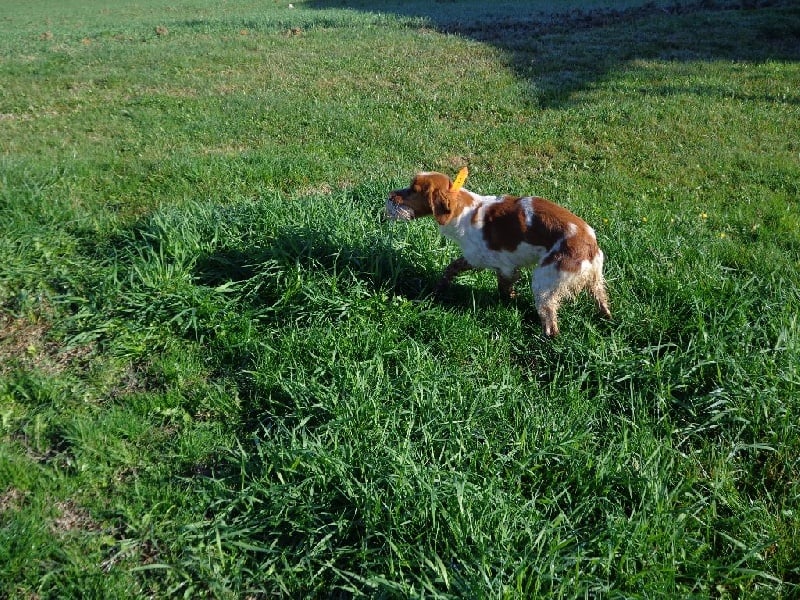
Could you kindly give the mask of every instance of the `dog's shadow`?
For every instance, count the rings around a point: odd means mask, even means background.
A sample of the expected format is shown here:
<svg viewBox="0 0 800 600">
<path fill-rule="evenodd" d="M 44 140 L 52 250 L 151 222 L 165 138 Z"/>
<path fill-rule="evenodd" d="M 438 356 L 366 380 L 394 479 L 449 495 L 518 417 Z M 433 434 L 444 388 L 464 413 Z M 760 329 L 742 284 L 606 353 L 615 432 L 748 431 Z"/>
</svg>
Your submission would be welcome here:
<svg viewBox="0 0 800 600">
<path fill-rule="evenodd" d="M 392 247 L 391 242 L 374 235 L 360 240 L 346 239 L 323 229 L 317 230 L 305 227 L 291 226 L 278 231 L 265 243 L 261 241 L 250 243 L 245 239 L 229 245 L 222 245 L 213 252 L 202 256 L 197 260 L 194 272 L 197 282 L 203 285 L 214 287 L 266 279 L 275 274 L 299 269 L 313 277 L 338 277 L 345 273 L 363 283 L 376 294 L 382 290 L 412 298 L 423 298 L 434 290 L 437 275 L 430 265 L 420 265 Z M 267 303 L 271 300 L 268 293 L 257 297 L 256 301 Z M 277 276 L 272 287 L 278 294 L 281 283 Z"/>
<path fill-rule="evenodd" d="M 333 232 L 302 227 L 289 227 L 274 234 L 267 243 L 248 244 L 246 239 L 232 245 L 222 245 L 213 252 L 200 256 L 195 264 L 194 275 L 197 283 L 214 288 L 234 284 L 242 284 L 259 290 L 258 294 L 249 294 L 249 303 L 263 305 L 275 302 L 283 294 L 281 273 L 297 269 L 320 276 L 336 278 L 344 274 L 358 281 L 375 294 L 383 293 L 416 301 L 430 301 L 450 311 L 469 312 L 498 302 L 498 292 L 486 275 L 468 275 L 450 285 L 446 290 L 436 291 L 444 268 L 434 256 L 423 250 L 408 252 L 398 247 L 391 236 L 365 236 L 360 239 L 344 238 Z"/>
</svg>

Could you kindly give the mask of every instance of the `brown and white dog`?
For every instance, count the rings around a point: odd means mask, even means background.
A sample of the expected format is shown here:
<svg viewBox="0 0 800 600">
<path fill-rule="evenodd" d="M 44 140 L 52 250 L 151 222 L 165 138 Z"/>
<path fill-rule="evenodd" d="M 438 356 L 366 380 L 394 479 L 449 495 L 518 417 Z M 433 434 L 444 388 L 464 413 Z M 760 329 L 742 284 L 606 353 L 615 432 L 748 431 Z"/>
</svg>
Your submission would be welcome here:
<svg viewBox="0 0 800 600">
<path fill-rule="evenodd" d="M 386 215 L 393 220 L 409 220 L 433 214 L 442 234 L 459 245 L 463 255 L 448 266 L 436 290 L 444 289 L 459 274 L 467 270 L 488 268 L 496 271 L 500 293 L 510 297 L 514 295 L 513 286 L 518 277 L 520 268 L 536 265 L 531 284 L 537 309 L 546 336 L 558 334 L 557 311 L 562 301 L 585 289 L 594 297 L 600 313 L 607 318 L 611 316 L 602 272 L 604 256 L 597 243 L 595 232 L 587 223 L 566 209 L 540 197 L 484 196 L 461 188 L 467 172 L 464 167 L 454 183 L 444 174 L 433 172 L 421 172 L 414 177 L 409 187 L 391 192 L 386 203 Z"/>
</svg>

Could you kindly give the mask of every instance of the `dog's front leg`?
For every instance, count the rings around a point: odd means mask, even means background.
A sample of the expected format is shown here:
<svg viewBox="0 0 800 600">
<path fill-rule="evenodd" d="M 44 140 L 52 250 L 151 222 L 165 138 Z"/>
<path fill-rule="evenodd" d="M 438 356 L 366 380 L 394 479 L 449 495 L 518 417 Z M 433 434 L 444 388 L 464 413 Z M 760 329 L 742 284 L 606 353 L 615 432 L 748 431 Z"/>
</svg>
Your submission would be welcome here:
<svg viewBox="0 0 800 600">
<path fill-rule="evenodd" d="M 495 271 L 497 275 L 498 289 L 501 296 L 508 299 L 513 299 L 516 295 L 513 287 L 515 283 L 519 278 L 519 271 L 515 270 L 511 277 L 508 277 L 499 270 Z"/>
<path fill-rule="evenodd" d="M 439 293 L 445 289 L 451 284 L 453 279 L 461 273 L 474 268 L 463 256 L 450 263 L 436 287 L 436 292 Z"/>
</svg>

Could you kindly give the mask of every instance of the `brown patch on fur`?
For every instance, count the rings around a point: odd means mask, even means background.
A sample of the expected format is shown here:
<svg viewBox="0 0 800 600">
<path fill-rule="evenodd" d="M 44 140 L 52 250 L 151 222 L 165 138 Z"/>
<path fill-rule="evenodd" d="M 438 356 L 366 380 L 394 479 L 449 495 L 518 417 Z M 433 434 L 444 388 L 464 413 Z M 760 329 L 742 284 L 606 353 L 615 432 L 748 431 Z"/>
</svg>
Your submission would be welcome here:
<svg viewBox="0 0 800 600">
<path fill-rule="evenodd" d="M 564 227 L 570 222 L 581 223 L 577 217 L 561 207 L 541 198 L 533 198 L 532 205 L 534 217 L 529 226 L 527 216 L 518 196 L 505 195 L 502 201 L 488 207 L 484 216 L 483 235 L 489 249 L 500 251 L 514 251 L 522 241 L 549 249 L 563 236 Z"/>
<path fill-rule="evenodd" d="M 560 243 L 558 247 L 542 261 L 542 265 L 557 263 L 561 269 L 572 272 L 580 271 L 582 260 L 591 260 L 597 255 L 598 247 L 595 239 L 589 235 L 582 220 L 566 209 L 543 198 L 537 197 L 532 199 L 533 220 L 529 223 L 520 197 L 507 195 L 499 202 L 488 207 L 484 216 L 483 235 L 487 245 L 492 250 L 513 252 L 522 241 L 551 250 L 555 244 Z M 564 234 L 571 223 L 575 228 L 575 234 L 565 239 Z"/>
<path fill-rule="evenodd" d="M 558 248 L 542 260 L 541 265 L 545 266 L 549 264 L 557 264 L 559 269 L 563 271 L 576 272 L 580 271 L 582 263 L 586 260 L 591 261 L 597 255 L 598 249 L 597 243 L 584 231 L 579 230 L 577 234 L 563 241 Z"/>
<path fill-rule="evenodd" d="M 433 202 L 434 210 L 434 216 L 440 225 L 444 225 L 454 218 L 460 216 L 464 209 L 472 204 L 472 198 L 467 192 L 460 190 L 454 194 L 450 191 L 448 185 L 448 189 L 438 188 Z"/>
<path fill-rule="evenodd" d="M 590 234 L 584 221 L 566 209 L 556 204 L 541 198 L 535 198 L 534 203 L 534 211 L 538 221 L 542 221 L 547 227 L 556 227 L 564 231 L 570 223 L 576 227 L 574 235 L 564 239 L 556 249 L 542 261 L 541 265 L 557 264 L 561 270 L 572 272 L 579 271 L 584 260 L 592 261 L 598 253 L 599 249 L 596 239 Z"/>
<path fill-rule="evenodd" d="M 524 212 L 519 203 L 519 197 L 505 196 L 503 200 L 487 207 L 484 215 L 483 230 L 483 236 L 488 248 L 497 251 L 514 251 L 524 239 L 524 235 L 527 229 Z"/>
</svg>

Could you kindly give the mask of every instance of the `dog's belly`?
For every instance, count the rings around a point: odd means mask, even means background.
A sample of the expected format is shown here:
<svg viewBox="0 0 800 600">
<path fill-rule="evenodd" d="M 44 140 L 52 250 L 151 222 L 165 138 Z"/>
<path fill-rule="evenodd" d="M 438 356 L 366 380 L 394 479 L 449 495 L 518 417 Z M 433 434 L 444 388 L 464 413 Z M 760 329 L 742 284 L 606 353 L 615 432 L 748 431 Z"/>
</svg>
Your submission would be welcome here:
<svg viewBox="0 0 800 600">
<path fill-rule="evenodd" d="M 483 245 L 468 245 L 462 248 L 465 259 L 475 268 L 489 268 L 497 270 L 507 277 L 512 277 L 516 270 L 521 267 L 534 266 L 548 252 L 547 248 L 522 242 L 512 251 L 498 251 L 492 250 Z"/>
</svg>

